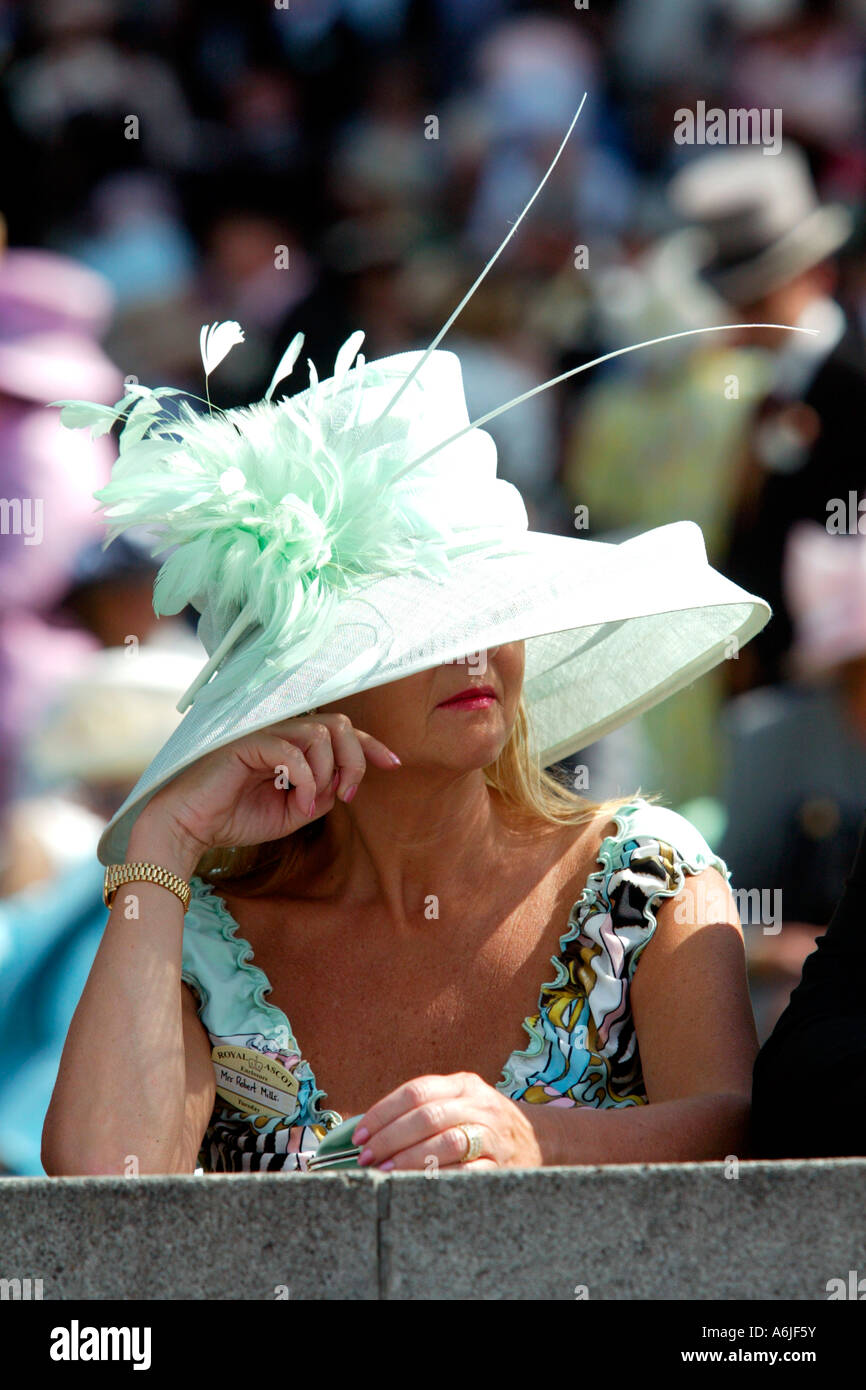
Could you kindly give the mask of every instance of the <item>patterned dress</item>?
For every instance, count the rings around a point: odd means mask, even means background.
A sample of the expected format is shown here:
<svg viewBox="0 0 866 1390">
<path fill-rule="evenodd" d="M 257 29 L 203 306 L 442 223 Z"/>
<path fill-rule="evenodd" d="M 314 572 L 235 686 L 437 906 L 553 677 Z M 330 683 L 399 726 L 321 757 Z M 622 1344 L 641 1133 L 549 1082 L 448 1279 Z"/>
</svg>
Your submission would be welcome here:
<svg viewBox="0 0 866 1390">
<path fill-rule="evenodd" d="M 628 991 L 639 957 L 655 931 L 657 904 L 681 891 L 685 876 L 714 866 L 729 882 L 730 872 L 691 823 L 679 814 L 638 798 L 616 811 L 617 832 L 601 841 L 597 862 L 571 912 L 553 961 L 554 978 L 541 986 L 537 1012 L 523 1022 L 530 1044 L 507 1057 L 497 1088 L 516 1101 L 563 1106 L 621 1107 L 648 1104 Z M 217 1088 L 216 1102 L 199 1156 L 199 1164 L 207 1172 L 305 1170 L 323 1135 L 344 1119 L 338 1112 L 320 1108 L 321 1091 L 309 1061 L 302 1056 L 285 1013 L 265 1000 L 272 986 L 252 958 L 251 946 L 238 935 L 238 925 L 213 887 L 194 877 L 192 898 L 185 918 L 182 977 L 199 995 L 199 1015 L 211 1039 Z"/>
</svg>

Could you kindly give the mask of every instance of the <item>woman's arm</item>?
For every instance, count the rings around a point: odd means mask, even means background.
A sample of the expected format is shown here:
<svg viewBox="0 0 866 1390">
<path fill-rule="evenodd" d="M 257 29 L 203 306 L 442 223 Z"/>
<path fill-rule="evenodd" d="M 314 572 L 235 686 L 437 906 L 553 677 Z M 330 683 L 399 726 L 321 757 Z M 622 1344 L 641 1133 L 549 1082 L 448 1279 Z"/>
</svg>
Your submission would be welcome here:
<svg viewBox="0 0 866 1390">
<path fill-rule="evenodd" d="M 662 900 L 656 911 L 657 929 L 637 962 L 630 987 L 630 998 L 649 1105 L 619 1108 L 521 1106 L 530 1116 L 542 1150 L 542 1164 L 571 1164 L 703 1161 L 734 1155 L 746 1158 L 752 1070 L 759 1047 L 748 988 L 743 935 L 732 894 L 723 876 L 714 868 L 687 877 L 678 896 Z"/>
<path fill-rule="evenodd" d="M 211 1111 L 215 1090 L 208 1035 L 194 1013 L 192 995 L 181 984 L 184 911 L 180 899 L 159 885 L 138 881 L 119 890 L 86 985 L 69 1030 L 43 1132 L 43 1164 L 49 1174 L 105 1174 L 132 1171 L 143 1173 L 191 1172 Z M 332 810 L 338 796 L 348 801 L 365 774 L 367 760 L 391 772 L 400 762 L 381 741 L 356 728 L 340 713 L 286 719 L 204 755 L 157 793 L 134 822 L 126 860 L 157 863 L 188 881 L 203 853 L 216 847 L 253 845 L 278 840 Z M 131 894 L 138 900 L 138 915 L 127 919 L 123 906 Z M 274 773 L 289 767 L 292 785 L 286 791 Z"/>
<path fill-rule="evenodd" d="M 711 1094 L 646 1106 L 601 1110 L 586 1105 L 570 1111 L 549 1106 L 525 1106 L 539 1114 L 529 1116 L 539 1144 L 542 1166 L 678 1162 L 718 1160 L 733 1155 L 745 1159 L 750 1100 L 740 1095 Z"/>
<path fill-rule="evenodd" d="M 197 1147 L 207 1122 L 208 1079 L 203 1066 L 203 1029 L 195 1015 L 190 992 L 181 988 L 183 905 L 178 897 L 161 886 L 141 880 L 118 888 L 106 928 L 65 1042 L 56 1084 L 43 1128 L 42 1161 L 48 1175 L 193 1172 Z M 188 880 L 195 868 L 198 852 L 148 818 L 145 811 L 133 829 L 126 860 L 156 863 Z M 138 917 L 126 918 L 124 908 L 131 894 L 137 899 Z"/>
<path fill-rule="evenodd" d="M 656 912 L 657 928 L 638 960 L 629 988 L 649 1105 L 605 1109 L 514 1102 L 473 1072 L 413 1077 L 369 1108 L 353 1132 L 354 1141 L 363 1147 L 358 1164 L 400 1169 L 427 1168 L 433 1158 L 439 1167 L 459 1168 L 466 1159 L 468 1138 L 460 1125 L 472 1123 L 480 1129 L 481 1156 L 468 1159 L 467 1168 L 699 1161 L 746 1156 L 752 1067 L 759 1047 L 747 985 L 744 942 L 732 894 L 720 872 L 710 869 L 688 877 L 678 896 L 662 900 Z"/>
</svg>

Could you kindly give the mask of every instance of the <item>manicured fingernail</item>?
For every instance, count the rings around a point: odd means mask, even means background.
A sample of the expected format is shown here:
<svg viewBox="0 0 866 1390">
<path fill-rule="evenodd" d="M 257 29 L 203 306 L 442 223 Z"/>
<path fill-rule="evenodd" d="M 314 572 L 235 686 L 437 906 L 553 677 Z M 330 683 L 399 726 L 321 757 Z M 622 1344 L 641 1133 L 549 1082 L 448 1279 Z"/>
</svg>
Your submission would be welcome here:
<svg viewBox="0 0 866 1390">
<path fill-rule="evenodd" d="M 353 1143 L 358 1144 L 363 1144 L 369 1137 L 369 1132 L 367 1128 L 361 1125 L 353 1134 L 352 1137 Z"/>
<path fill-rule="evenodd" d="M 328 789 L 329 793 L 334 792 L 338 784 L 340 776 L 339 770 L 335 770 Z"/>
<path fill-rule="evenodd" d="M 315 814 L 316 806 L 316 800 L 314 799 L 310 806 L 307 814 L 309 819 L 311 817 Z"/>
<path fill-rule="evenodd" d="M 357 791 L 357 785 L 356 785 L 349 788 L 344 797 L 344 803 L 347 803 L 351 801 L 355 795 Z"/>
<path fill-rule="evenodd" d="M 397 765 L 402 765 L 401 761 L 397 755 L 389 751 L 389 756 L 393 763 Z"/>
<path fill-rule="evenodd" d="M 358 1159 L 359 1165 L 365 1165 L 371 1163 L 373 1156 L 371 1148 L 365 1148 L 360 1154 Z"/>
<path fill-rule="evenodd" d="M 393 1160 L 387 1160 L 378 1166 L 380 1171 L 388 1171 L 394 1168 L 395 1165 Z"/>
</svg>

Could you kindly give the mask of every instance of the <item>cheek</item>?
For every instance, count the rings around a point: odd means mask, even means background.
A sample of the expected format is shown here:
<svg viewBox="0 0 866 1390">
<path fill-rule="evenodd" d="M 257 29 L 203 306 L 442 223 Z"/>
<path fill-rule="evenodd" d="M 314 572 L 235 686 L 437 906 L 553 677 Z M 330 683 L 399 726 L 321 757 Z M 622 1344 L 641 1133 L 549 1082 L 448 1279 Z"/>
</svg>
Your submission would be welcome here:
<svg viewBox="0 0 866 1390">
<path fill-rule="evenodd" d="M 355 730 L 370 734 L 387 742 L 387 738 L 383 732 L 382 720 L 377 717 L 376 702 L 370 699 L 364 692 L 340 699 L 332 703 L 319 705 L 319 712 L 323 714 L 341 714 L 347 717 Z"/>
<path fill-rule="evenodd" d="M 516 703 L 519 697 L 523 682 L 525 662 L 523 645 L 519 644 L 510 649 L 502 649 L 496 659 L 496 665 L 497 673 L 508 703 Z"/>
<path fill-rule="evenodd" d="M 354 727 L 383 740 L 403 738 L 411 742 L 413 737 L 421 735 L 421 712 L 425 707 L 423 693 L 409 686 L 414 677 L 404 682 L 398 682 L 351 696 L 327 706 L 320 706 L 321 712 L 341 712 L 347 716 Z"/>
</svg>

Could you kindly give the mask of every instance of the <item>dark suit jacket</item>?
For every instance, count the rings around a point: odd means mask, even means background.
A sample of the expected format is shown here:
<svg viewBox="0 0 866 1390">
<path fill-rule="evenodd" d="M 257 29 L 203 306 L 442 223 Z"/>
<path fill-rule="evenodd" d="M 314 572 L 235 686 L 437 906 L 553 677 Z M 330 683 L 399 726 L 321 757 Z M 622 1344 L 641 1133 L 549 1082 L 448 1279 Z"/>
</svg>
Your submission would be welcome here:
<svg viewBox="0 0 866 1390">
<path fill-rule="evenodd" d="M 754 1068 L 751 1128 L 751 1156 L 764 1158 L 866 1156 L 866 920 L 866 820 L 862 821 L 859 847 L 841 898 L 828 927 L 804 965 L 800 984 L 759 1054 Z"/>
<path fill-rule="evenodd" d="M 793 473 L 769 473 L 755 513 L 735 524 L 725 570 L 731 579 L 770 602 L 774 617 L 749 646 L 760 667 L 755 683 L 772 684 L 782 678 L 781 658 L 792 643 L 792 628 L 782 589 L 782 563 L 786 538 L 792 525 L 800 519 L 811 519 L 826 526 L 830 499 L 839 498 L 846 500 L 851 489 L 866 498 L 866 450 L 863 443 L 863 422 L 866 405 L 866 344 L 859 329 L 852 324 L 817 372 L 802 400 L 816 412 L 821 430 L 802 466 Z"/>
</svg>

